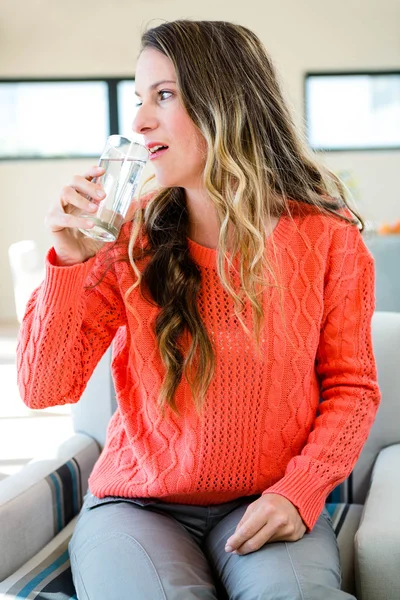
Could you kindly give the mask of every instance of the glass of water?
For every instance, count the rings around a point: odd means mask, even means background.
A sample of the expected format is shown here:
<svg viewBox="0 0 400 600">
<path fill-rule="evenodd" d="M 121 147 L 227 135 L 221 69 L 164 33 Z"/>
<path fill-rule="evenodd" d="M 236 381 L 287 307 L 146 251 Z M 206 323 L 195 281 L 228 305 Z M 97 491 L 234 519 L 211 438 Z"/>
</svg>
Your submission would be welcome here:
<svg viewBox="0 0 400 600">
<path fill-rule="evenodd" d="M 105 168 L 105 173 L 92 181 L 101 184 L 106 194 L 105 198 L 98 202 L 98 208 L 95 214 L 80 215 L 91 220 L 96 224 L 90 229 L 79 229 L 83 234 L 97 240 L 105 242 L 111 242 L 116 240 L 133 199 L 135 191 L 137 187 L 148 158 L 148 152 L 145 147 L 125 137 L 118 135 L 113 135 L 108 138 L 104 149 L 100 157 L 99 166 Z"/>
</svg>

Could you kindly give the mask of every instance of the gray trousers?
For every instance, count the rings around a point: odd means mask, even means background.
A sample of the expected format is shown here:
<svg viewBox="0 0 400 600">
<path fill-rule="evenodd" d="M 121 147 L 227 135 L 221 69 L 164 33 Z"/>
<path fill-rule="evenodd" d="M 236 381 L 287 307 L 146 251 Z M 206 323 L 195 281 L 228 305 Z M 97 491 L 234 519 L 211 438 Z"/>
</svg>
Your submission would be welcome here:
<svg viewBox="0 0 400 600">
<path fill-rule="evenodd" d="M 99 498 L 87 493 L 69 548 L 73 578 L 79 600 L 273 600 L 356 600 L 352 596 L 340 590 L 341 580 L 338 549 L 329 514 L 324 510 L 312 531 L 296 542 L 275 542 L 266 544 L 256 552 L 242 556 L 226 553 L 224 549 L 226 541 L 234 532 L 247 507 L 257 496 L 243 498 L 227 503 L 207 507 L 166 503 L 154 500 L 140 499 L 128 500 L 116 497 Z"/>
</svg>

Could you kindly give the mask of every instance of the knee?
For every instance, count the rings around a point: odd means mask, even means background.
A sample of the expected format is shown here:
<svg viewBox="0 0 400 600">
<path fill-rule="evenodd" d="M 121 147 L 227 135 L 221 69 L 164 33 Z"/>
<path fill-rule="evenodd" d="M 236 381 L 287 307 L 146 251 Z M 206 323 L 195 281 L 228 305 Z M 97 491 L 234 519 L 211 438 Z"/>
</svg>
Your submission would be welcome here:
<svg viewBox="0 0 400 600">
<path fill-rule="evenodd" d="M 311 600 L 311 597 L 304 595 L 302 591 L 297 584 L 296 584 L 282 580 L 278 585 L 266 583 L 261 589 L 255 590 L 255 595 L 248 597 L 254 598 L 254 600 L 271 600 L 272 598 L 275 600 L 306 600 L 304 599 Z M 322 596 L 317 599 L 321 600 Z"/>
<path fill-rule="evenodd" d="M 108 600 L 115 597 L 127 598 L 134 597 L 156 600 L 166 600 L 159 576 L 153 561 L 141 544 L 131 535 L 113 532 L 96 534 L 89 539 L 72 538 L 69 545 L 70 558 L 72 575 L 79 599 Z"/>
<path fill-rule="evenodd" d="M 226 588 L 230 598 L 237 600 L 241 600 L 245 598 L 250 600 L 311 600 L 304 592 L 293 569 L 288 569 L 284 562 L 269 561 L 264 552 L 263 561 L 255 554 L 241 557 L 236 561 L 236 569 L 230 569 L 228 578 L 222 575 L 222 580 Z M 320 596 L 317 600 L 321 600 L 324 596 Z"/>
</svg>

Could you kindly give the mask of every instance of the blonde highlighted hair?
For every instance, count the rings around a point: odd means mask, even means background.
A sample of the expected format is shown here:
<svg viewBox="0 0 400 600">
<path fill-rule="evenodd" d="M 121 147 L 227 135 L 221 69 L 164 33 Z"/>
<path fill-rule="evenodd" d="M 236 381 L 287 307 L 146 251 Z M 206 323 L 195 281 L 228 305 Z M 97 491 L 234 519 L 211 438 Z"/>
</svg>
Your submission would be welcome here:
<svg viewBox="0 0 400 600">
<path fill-rule="evenodd" d="M 167 56 L 175 67 L 179 92 L 185 109 L 207 142 L 207 155 L 204 173 L 204 185 L 216 210 L 220 226 L 217 267 L 221 283 L 234 302 L 236 314 L 246 330 L 241 313 L 246 304 L 252 311 L 254 330 L 248 333 L 258 343 L 263 323 L 262 292 L 266 285 L 280 285 L 265 252 L 265 233 L 273 218 L 288 213 L 288 200 L 313 206 L 319 210 L 356 224 L 356 220 L 339 213 L 346 205 L 362 225 L 362 220 L 349 206 L 344 187 L 336 176 L 318 163 L 309 151 L 296 129 L 282 94 L 274 67 L 258 37 L 247 28 L 229 22 L 180 20 L 163 24 L 144 32 L 141 49 L 152 48 Z M 200 270 L 189 255 L 187 239 L 189 224 L 183 188 L 168 188 L 158 192 L 145 206 L 136 210 L 129 246 L 129 259 L 137 276 L 135 287 L 139 285 L 150 300 L 161 308 L 156 321 L 156 333 L 160 354 L 166 371 L 159 398 L 163 411 L 167 405 L 176 411 L 175 394 L 183 376 L 191 387 L 196 408 L 200 411 L 215 370 L 215 352 L 197 308 L 197 297 L 201 283 Z M 239 286 L 235 285 L 232 273 L 232 258 L 239 257 Z M 138 261 L 145 256 L 150 257 L 142 271 L 138 266 Z M 182 339 L 189 333 L 190 345 L 186 353 Z M 145 246 L 138 245 L 138 235 L 144 234 Z"/>
</svg>

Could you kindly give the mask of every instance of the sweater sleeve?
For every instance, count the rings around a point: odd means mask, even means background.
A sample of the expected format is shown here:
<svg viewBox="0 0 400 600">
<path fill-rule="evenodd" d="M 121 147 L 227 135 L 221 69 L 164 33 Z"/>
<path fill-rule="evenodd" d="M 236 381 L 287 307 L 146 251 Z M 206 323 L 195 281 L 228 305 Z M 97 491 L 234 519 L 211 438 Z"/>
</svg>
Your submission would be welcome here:
<svg viewBox="0 0 400 600">
<path fill-rule="evenodd" d="M 307 529 L 311 530 L 323 509 L 328 494 L 349 476 L 360 454 L 376 415 L 380 400 L 371 336 L 371 320 L 375 305 L 374 288 L 374 262 L 357 228 L 353 226 L 341 226 L 333 232 L 325 280 L 324 311 L 319 344 L 316 357 L 316 372 L 320 382 L 321 402 L 314 426 L 300 455 L 293 458 L 288 464 L 284 477 L 262 493 L 278 493 L 290 500 L 298 509 Z"/>
<path fill-rule="evenodd" d="M 31 408 L 38 409 L 78 401 L 96 365 L 110 344 L 118 328 L 124 323 L 125 315 L 124 305 L 118 289 L 115 273 L 112 267 L 107 271 L 101 256 L 103 252 L 83 263 L 72 266 L 56 266 L 55 250 L 51 249 L 46 258 L 46 276 L 41 286 L 34 291 L 28 303 L 18 337 L 17 352 L 18 385 L 22 399 Z"/>
</svg>

